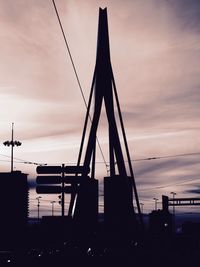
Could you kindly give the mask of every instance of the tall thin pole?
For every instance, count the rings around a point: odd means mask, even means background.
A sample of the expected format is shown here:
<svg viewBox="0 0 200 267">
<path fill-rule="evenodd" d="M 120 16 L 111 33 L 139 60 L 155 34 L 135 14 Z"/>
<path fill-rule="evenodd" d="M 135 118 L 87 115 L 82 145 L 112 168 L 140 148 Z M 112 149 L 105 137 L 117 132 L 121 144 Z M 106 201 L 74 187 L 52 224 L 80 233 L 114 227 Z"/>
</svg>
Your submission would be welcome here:
<svg viewBox="0 0 200 267">
<path fill-rule="evenodd" d="M 38 221 L 40 217 L 39 211 L 40 207 L 40 200 L 41 196 L 40 196 L 36 198 L 38 202 L 37 206 L 38 208 Z"/>
<path fill-rule="evenodd" d="M 11 147 L 11 173 L 12 173 L 14 168 L 13 167 L 13 158 L 14 150 L 14 146 L 21 146 L 22 144 L 21 142 L 16 140 L 14 142 L 14 123 L 12 123 L 11 135 L 11 139 L 9 142 L 8 140 L 2 143 L 4 144 L 4 145 L 9 147 L 10 145 Z"/>
<path fill-rule="evenodd" d="M 13 154 L 14 140 L 13 142 L 14 134 L 14 123 L 12 123 L 12 127 L 11 142 L 11 172 L 13 172 Z"/>
<path fill-rule="evenodd" d="M 62 216 L 64 219 L 64 202 L 65 204 L 64 197 L 65 193 L 64 192 L 64 174 L 65 176 L 64 168 L 64 164 L 62 164 L 62 190 L 61 197 L 62 211 Z"/>
<path fill-rule="evenodd" d="M 38 208 L 38 221 L 39 219 L 39 211 L 40 203 L 38 198 L 38 206 L 37 204 Z"/>
<path fill-rule="evenodd" d="M 51 201 L 52 207 L 52 216 L 54 216 L 54 205 L 55 201 Z"/>
</svg>

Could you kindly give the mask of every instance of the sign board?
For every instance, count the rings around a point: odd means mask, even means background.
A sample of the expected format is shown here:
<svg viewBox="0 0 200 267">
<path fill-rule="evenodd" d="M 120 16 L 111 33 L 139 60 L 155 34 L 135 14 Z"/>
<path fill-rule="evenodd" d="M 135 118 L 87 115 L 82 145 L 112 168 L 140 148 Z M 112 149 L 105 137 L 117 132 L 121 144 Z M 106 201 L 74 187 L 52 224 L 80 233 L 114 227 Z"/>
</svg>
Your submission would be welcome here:
<svg viewBox="0 0 200 267">
<path fill-rule="evenodd" d="M 62 170 L 62 167 L 60 166 L 39 166 L 36 168 L 36 172 L 39 174 L 61 174 Z"/>
<path fill-rule="evenodd" d="M 59 184 L 63 181 L 62 180 L 61 176 L 37 176 L 36 181 L 37 184 Z"/>
<path fill-rule="evenodd" d="M 81 166 L 65 166 L 65 173 L 70 174 L 83 174 L 81 173 L 88 174 L 90 172 L 90 168 L 89 167 Z"/>
<path fill-rule="evenodd" d="M 64 168 L 61 166 L 39 166 L 36 168 L 36 172 L 39 174 L 62 174 L 60 173 L 64 172 L 68 174 L 88 174 L 90 172 L 90 168 L 89 167 L 81 166 L 65 166 Z"/>
<path fill-rule="evenodd" d="M 36 188 L 36 192 L 39 194 L 59 194 L 63 191 L 62 190 L 61 186 L 37 186 Z"/>
<path fill-rule="evenodd" d="M 64 183 L 69 184 L 73 184 L 80 183 L 86 180 L 90 179 L 90 177 L 88 176 L 67 176 L 63 177 L 63 179 Z"/>
</svg>

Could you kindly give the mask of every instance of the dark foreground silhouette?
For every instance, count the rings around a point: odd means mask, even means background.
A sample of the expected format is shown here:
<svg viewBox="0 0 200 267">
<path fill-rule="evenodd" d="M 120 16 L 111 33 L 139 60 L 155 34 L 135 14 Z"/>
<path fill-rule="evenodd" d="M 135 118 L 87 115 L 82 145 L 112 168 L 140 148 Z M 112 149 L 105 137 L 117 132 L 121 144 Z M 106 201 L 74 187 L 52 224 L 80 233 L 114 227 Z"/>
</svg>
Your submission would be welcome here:
<svg viewBox="0 0 200 267">
<path fill-rule="evenodd" d="M 147 233 L 135 235 L 135 238 L 129 238 L 113 233 L 106 232 L 100 223 L 99 228 L 93 233 L 85 232 L 82 236 L 78 235 L 70 229 L 64 232 L 61 228 L 53 231 L 51 228 L 44 230 L 42 225 L 35 225 L 29 228 L 21 239 L 15 240 L 6 247 L 1 244 L 0 257 L 0 266 L 146 266 L 199 266 L 200 240 L 200 236 L 196 233 L 188 232 L 180 234 L 167 234 L 167 235 Z"/>
</svg>

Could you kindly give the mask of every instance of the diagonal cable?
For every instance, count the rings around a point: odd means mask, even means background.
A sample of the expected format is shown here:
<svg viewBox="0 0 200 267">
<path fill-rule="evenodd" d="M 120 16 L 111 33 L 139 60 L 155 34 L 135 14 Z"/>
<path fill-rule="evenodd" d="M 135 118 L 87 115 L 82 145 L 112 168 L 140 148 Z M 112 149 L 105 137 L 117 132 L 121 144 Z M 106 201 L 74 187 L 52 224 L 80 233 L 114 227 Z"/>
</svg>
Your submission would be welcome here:
<svg viewBox="0 0 200 267">
<path fill-rule="evenodd" d="M 64 30 L 62 24 L 57 8 L 54 0 L 52 0 L 52 1 L 56 14 L 59 24 L 64 40 L 72 65 L 76 78 L 78 84 L 86 109 L 88 109 L 87 103 L 85 98 L 83 90 L 77 72 L 72 56 L 68 43 Z M 107 165 L 104 154 L 99 141 L 98 137 L 96 135 L 96 140 L 101 154 L 107 171 Z M 92 123 L 92 121 L 91 116 L 89 114 L 89 118 Z"/>
</svg>

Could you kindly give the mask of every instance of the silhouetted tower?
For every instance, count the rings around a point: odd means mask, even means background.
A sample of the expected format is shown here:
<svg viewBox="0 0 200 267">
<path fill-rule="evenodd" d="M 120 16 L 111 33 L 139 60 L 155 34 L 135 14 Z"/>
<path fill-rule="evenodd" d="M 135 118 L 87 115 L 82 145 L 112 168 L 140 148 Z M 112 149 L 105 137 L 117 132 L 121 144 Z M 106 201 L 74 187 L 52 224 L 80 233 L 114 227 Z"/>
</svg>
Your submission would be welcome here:
<svg viewBox="0 0 200 267">
<path fill-rule="evenodd" d="M 77 165 L 80 165 L 87 126 L 91 106 L 92 98 L 94 98 L 94 111 L 90 130 L 89 137 L 84 159 L 84 167 L 91 167 L 91 176 L 86 183 L 82 183 L 82 188 L 80 187 L 77 194 L 72 194 L 69 212 L 71 215 L 74 208 L 74 217 L 89 224 L 93 223 L 97 221 L 98 207 L 98 184 L 95 178 L 95 165 L 96 143 L 96 137 L 103 101 L 104 101 L 106 113 L 108 121 L 109 137 L 109 152 L 110 176 L 104 178 L 104 221 L 107 228 L 119 232 L 124 232 L 125 228 L 129 232 L 133 230 L 136 221 L 133 203 L 133 190 L 134 192 L 137 207 L 141 220 L 142 220 L 137 192 L 126 137 L 117 92 L 112 69 L 110 55 L 107 15 L 107 9 L 99 9 L 99 20 L 96 62 L 87 111 L 85 121 L 80 149 Z M 129 170 L 130 175 L 128 177 L 116 122 L 114 108 L 115 103 L 118 111 L 121 128 L 125 146 L 126 156 L 128 160 Z"/>
</svg>

